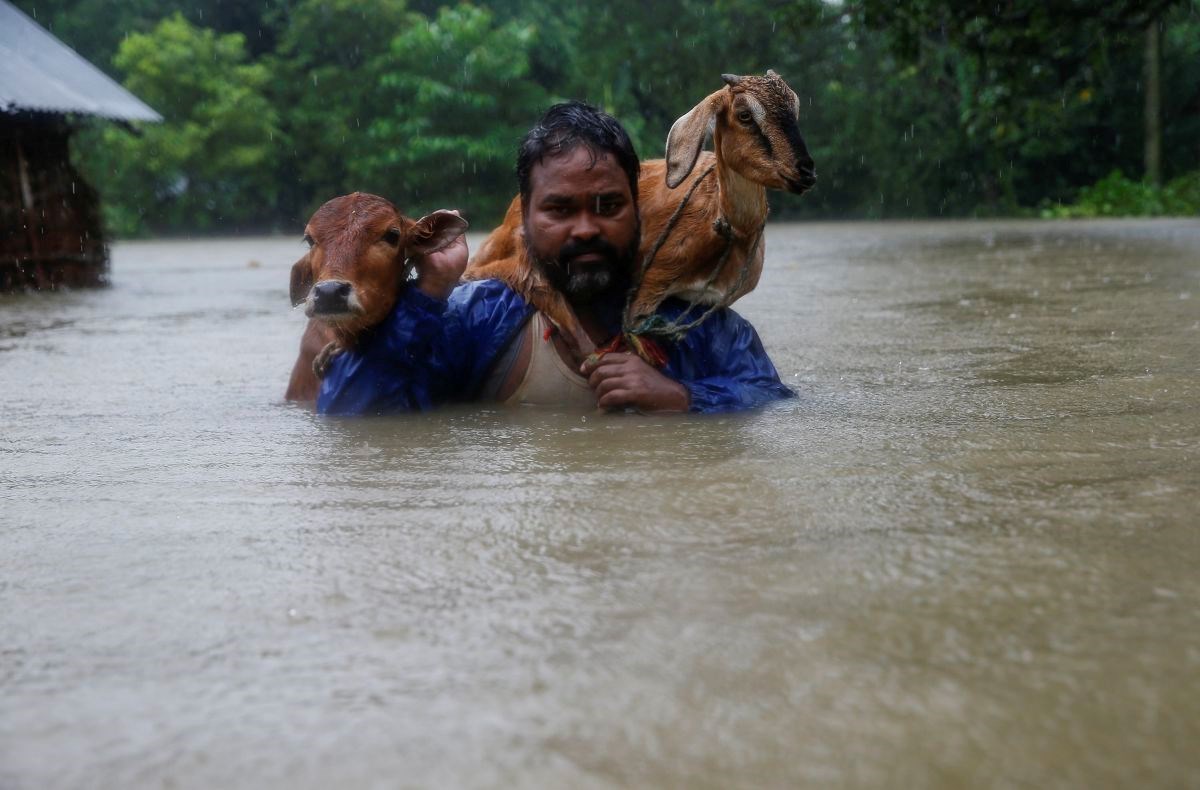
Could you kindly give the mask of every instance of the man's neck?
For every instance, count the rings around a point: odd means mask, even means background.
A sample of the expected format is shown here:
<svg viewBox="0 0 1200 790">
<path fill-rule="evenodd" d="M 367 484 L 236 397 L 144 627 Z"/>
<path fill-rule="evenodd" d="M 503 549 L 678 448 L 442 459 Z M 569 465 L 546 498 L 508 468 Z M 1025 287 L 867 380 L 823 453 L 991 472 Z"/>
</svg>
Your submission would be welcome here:
<svg viewBox="0 0 1200 790">
<path fill-rule="evenodd" d="M 587 338 L 577 336 L 571 341 L 557 336 L 555 344 L 564 360 L 578 364 L 598 346 L 608 343 L 620 331 L 623 300 L 618 294 L 608 294 L 593 298 L 573 300 L 567 299 L 567 305 L 574 314 L 580 332 Z"/>
<path fill-rule="evenodd" d="M 609 326 L 611 322 L 602 320 L 601 316 L 597 314 L 594 305 L 571 305 L 582 327 L 591 339 L 595 345 L 600 345 L 608 341 L 612 337 L 612 332 Z"/>
<path fill-rule="evenodd" d="M 620 328 L 620 320 L 623 301 L 620 296 L 610 293 L 584 299 L 568 299 L 569 304 L 583 328 L 596 344 L 608 342 Z"/>
</svg>

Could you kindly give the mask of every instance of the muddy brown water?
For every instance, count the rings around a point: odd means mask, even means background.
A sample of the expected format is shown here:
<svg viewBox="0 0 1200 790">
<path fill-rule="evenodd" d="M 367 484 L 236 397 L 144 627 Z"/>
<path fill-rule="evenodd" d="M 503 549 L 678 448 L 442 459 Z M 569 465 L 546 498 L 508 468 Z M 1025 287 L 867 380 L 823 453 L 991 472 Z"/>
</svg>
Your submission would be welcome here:
<svg viewBox="0 0 1200 790">
<path fill-rule="evenodd" d="M 737 308 L 754 322 L 796 399 L 749 414 L 699 419 L 460 408 L 431 415 L 332 421 L 280 401 L 304 319 L 287 305 L 287 270 L 302 248 L 294 239 L 126 243 L 115 246 L 112 289 L 0 298 L 0 788 L 645 787 L 1200 787 L 1200 221 L 1151 222 L 771 225 L 763 282 Z"/>
</svg>

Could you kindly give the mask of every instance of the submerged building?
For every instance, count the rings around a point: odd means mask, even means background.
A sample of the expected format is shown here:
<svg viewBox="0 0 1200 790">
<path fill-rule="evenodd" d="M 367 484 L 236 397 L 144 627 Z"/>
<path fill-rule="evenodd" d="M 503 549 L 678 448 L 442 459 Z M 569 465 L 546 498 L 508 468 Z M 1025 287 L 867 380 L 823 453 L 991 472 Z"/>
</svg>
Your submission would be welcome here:
<svg viewBox="0 0 1200 790">
<path fill-rule="evenodd" d="M 68 140 L 80 117 L 91 116 L 118 121 L 162 121 L 161 116 L 5 0 L 0 0 L 0 291 L 103 285 L 107 282 L 108 258 L 97 196 L 70 163 Z"/>
</svg>

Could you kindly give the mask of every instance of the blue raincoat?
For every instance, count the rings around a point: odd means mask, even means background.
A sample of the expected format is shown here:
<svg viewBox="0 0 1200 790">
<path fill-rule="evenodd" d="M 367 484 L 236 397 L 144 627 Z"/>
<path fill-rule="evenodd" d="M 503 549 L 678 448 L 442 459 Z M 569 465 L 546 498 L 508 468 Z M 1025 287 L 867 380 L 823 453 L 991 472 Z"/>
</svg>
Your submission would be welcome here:
<svg viewBox="0 0 1200 790">
<path fill-rule="evenodd" d="M 446 403 L 469 401 L 479 396 L 494 362 L 505 350 L 534 309 L 514 291 L 498 280 L 481 280 L 458 285 L 447 302 L 435 300 L 410 286 L 385 321 L 360 338 L 357 349 L 333 357 L 316 402 L 319 413 L 332 415 L 356 415 L 432 409 Z M 688 388 L 693 412 L 719 412 L 750 408 L 795 395 L 781 382 L 752 325 L 730 309 L 720 309 L 676 344 L 665 344 L 670 358 L 663 372 Z M 611 316 L 610 327 L 614 336 L 620 328 L 621 302 L 601 306 L 600 312 Z M 658 311 L 670 320 L 688 307 L 683 301 L 670 300 Z"/>
</svg>

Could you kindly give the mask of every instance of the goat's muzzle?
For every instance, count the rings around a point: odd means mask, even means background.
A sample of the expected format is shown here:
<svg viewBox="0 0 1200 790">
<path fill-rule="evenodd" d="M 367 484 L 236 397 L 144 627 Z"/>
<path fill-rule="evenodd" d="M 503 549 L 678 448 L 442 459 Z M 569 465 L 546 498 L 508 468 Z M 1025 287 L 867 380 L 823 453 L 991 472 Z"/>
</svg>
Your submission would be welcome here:
<svg viewBox="0 0 1200 790">
<path fill-rule="evenodd" d="M 811 189 L 816 184 L 817 180 L 814 164 L 811 159 L 806 163 L 801 163 L 797 177 L 787 179 L 788 186 L 790 191 L 796 194 L 801 194 Z"/>
<path fill-rule="evenodd" d="M 343 280 L 326 280 L 314 284 L 310 292 L 305 311 L 308 316 L 321 318 L 326 320 L 348 318 L 360 315 L 363 311 L 354 292 L 353 284 Z"/>
</svg>

